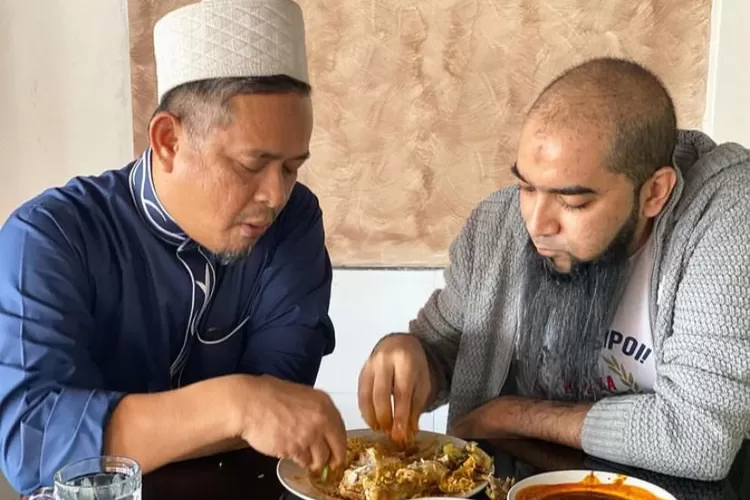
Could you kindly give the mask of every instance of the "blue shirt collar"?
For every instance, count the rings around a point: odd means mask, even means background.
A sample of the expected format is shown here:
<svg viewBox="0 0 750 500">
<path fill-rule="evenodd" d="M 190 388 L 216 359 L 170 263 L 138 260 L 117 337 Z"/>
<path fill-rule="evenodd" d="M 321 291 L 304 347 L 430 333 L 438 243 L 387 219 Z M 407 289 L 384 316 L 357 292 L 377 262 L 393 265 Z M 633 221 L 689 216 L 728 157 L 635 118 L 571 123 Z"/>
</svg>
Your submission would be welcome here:
<svg viewBox="0 0 750 500">
<path fill-rule="evenodd" d="M 158 197 L 153 183 L 152 166 L 152 149 L 148 147 L 134 165 L 130 173 L 129 182 L 132 199 L 138 211 L 157 236 L 169 243 L 183 247 L 191 240 L 162 205 Z"/>
</svg>

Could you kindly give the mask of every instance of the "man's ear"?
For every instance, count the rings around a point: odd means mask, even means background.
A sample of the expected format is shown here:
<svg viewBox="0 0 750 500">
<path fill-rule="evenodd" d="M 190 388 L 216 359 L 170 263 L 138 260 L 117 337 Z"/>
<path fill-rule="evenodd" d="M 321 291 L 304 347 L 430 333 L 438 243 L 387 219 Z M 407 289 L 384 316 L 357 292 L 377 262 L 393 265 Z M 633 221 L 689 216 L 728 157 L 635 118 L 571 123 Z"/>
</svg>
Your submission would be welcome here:
<svg viewBox="0 0 750 500">
<path fill-rule="evenodd" d="M 644 217 L 651 218 L 656 217 L 661 213 L 674 189 L 677 181 L 677 173 L 673 167 L 667 166 L 659 169 L 646 181 L 642 187 L 640 192 L 642 205 L 641 210 Z"/>
<path fill-rule="evenodd" d="M 166 111 L 160 111 L 154 115 L 149 125 L 149 138 L 153 153 L 158 159 L 155 163 L 168 172 L 172 171 L 174 160 L 179 148 L 183 125 L 180 119 L 176 116 Z"/>
</svg>

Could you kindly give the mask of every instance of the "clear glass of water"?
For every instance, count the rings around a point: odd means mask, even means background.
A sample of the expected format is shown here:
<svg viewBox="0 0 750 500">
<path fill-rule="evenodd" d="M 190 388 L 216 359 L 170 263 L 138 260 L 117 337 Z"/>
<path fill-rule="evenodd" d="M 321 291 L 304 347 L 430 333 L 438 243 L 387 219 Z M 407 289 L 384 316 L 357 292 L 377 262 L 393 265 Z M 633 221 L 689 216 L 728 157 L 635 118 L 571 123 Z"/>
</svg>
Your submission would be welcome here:
<svg viewBox="0 0 750 500">
<path fill-rule="evenodd" d="M 126 457 L 102 456 L 103 457 L 89 458 L 73 463 L 60 469 L 54 476 L 54 487 L 44 489 L 31 496 L 29 500 L 141 500 L 142 476 L 140 465 L 135 461 Z"/>
</svg>

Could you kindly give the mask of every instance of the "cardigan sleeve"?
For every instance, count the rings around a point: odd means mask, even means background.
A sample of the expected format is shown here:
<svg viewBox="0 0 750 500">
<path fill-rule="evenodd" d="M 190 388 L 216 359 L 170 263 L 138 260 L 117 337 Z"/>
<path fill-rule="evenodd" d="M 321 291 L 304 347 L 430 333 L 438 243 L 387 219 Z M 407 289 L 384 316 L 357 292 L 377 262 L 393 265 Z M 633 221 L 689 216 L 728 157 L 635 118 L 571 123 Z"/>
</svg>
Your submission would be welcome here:
<svg viewBox="0 0 750 500">
<path fill-rule="evenodd" d="M 595 404 L 585 419 L 582 435 L 583 449 L 591 455 L 667 474 L 702 480 L 719 480 L 726 476 L 742 443 L 750 434 L 750 231 L 750 207 L 744 200 L 702 220 L 709 225 L 686 256 L 681 272 L 662 279 L 677 280 L 663 287 L 676 289 L 671 325 L 656 325 L 668 330 L 656 363 L 657 375 L 653 394 L 606 397 Z"/>
</svg>

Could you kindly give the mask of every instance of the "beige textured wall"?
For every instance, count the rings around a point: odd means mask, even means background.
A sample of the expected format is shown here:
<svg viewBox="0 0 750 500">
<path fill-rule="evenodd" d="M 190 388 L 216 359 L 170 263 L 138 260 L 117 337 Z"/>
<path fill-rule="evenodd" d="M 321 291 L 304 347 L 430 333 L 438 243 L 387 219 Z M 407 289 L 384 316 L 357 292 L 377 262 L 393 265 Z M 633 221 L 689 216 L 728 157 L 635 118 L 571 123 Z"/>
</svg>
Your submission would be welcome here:
<svg viewBox="0 0 750 500">
<path fill-rule="evenodd" d="M 313 157 L 302 177 L 322 199 L 329 246 L 334 263 L 345 265 L 390 266 L 445 266 L 448 247 L 476 203 L 493 191 L 512 182 L 510 173 L 524 112 L 537 93 L 561 71 L 592 56 L 627 56 L 647 65 L 663 78 L 678 104 L 681 124 L 699 127 L 703 113 L 709 37 L 710 0 L 662 0 L 658 2 L 582 0 L 530 1 L 520 0 L 438 0 L 415 2 L 388 0 L 369 2 L 363 10 L 361 2 L 323 2 L 307 0 L 307 27 L 310 34 L 310 66 L 317 99 Z"/>
<path fill-rule="evenodd" d="M 512 182 L 509 167 L 514 160 L 517 138 L 524 111 L 541 88 L 564 69 L 587 58 L 604 55 L 629 57 L 646 64 L 662 77 L 675 98 L 682 126 L 699 127 L 704 113 L 711 0 L 661 0 L 657 2 L 582 0 L 531 1 L 520 0 L 340 1 L 298 0 L 305 13 L 316 119 L 309 165 L 299 175 L 321 198 L 328 245 L 335 266 L 444 266 L 447 262 L 447 250 L 474 205 L 491 192 Z M 145 147 L 145 126 L 154 103 L 154 67 L 149 26 L 167 10 L 194 0 L 129 0 L 133 63 L 136 151 Z"/>
</svg>

